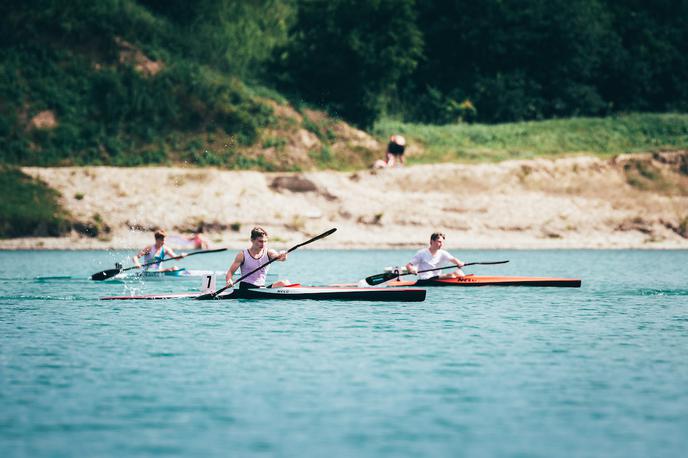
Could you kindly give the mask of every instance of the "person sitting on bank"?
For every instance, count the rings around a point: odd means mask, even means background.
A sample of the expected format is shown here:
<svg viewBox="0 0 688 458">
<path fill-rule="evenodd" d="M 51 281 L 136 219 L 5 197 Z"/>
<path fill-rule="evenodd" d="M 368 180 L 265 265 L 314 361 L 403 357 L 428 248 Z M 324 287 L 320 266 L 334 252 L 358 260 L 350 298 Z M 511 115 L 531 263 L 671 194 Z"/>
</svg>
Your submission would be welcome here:
<svg viewBox="0 0 688 458">
<path fill-rule="evenodd" d="M 155 243 L 142 249 L 132 258 L 135 265 L 139 268 L 143 267 L 142 264 L 147 264 L 158 261 L 144 268 L 147 270 L 149 269 L 163 272 L 179 270 L 179 267 L 174 266 L 164 269 L 160 269 L 160 263 L 166 256 L 173 257 L 181 256 L 184 257 L 188 254 L 184 253 L 177 255 L 165 242 L 167 235 L 166 231 L 161 229 L 154 232 Z"/>
<path fill-rule="evenodd" d="M 267 248 L 268 236 L 267 232 L 261 227 L 254 227 L 251 231 L 250 237 L 251 245 L 250 247 L 239 252 L 230 266 L 226 275 L 226 283 L 230 288 L 234 286 L 232 277 L 238 268 L 241 268 L 241 277 L 274 259 L 276 259 L 283 262 L 287 260 L 287 253 L 283 251 L 279 252 Z M 266 279 L 269 265 L 263 267 L 241 281 L 239 285 L 240 289 L 255 288 L 265 287 Z M 285 279 L 274 283 L 267 287 L 279 287 L 289 285 L 289 281 Z"/>
<path fill-rule="evenodd" d="M 375 168 L 382 168 L 398 166 L 404 166 L 404 154 L 406 143 L 406 141 L 404 137 L 400 135 L 392 135 L 389 140 L 386 151 L 385 160 L 377 160 L 373 166 Z"/>
<path fill-rule="evenodd" d="M 429 247 L 419 250 L 406 266 L 407 271 L 414 274 L 420 271 L 434 269 L 448 265 L 447 263 L 454 263 L 457 267 L 457 271 L 442 274 L 440 270 L 420 273 L 418 274 L 419 280 L 450 278 L 457 278 L 465 276 L 464 272 L 459 268 L 463 267 L 464 263 L 442 248 L 445 242 L 445 234 L 437 232 L 431 235 Z"/>
</svg>

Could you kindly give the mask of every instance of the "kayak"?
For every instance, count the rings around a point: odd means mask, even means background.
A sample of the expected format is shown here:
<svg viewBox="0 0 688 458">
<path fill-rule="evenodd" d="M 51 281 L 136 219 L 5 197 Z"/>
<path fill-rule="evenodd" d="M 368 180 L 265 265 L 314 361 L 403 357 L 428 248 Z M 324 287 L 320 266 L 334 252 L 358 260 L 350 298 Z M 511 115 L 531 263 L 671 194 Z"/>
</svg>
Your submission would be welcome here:
<svg viewBox="0 0 688 458">
<path fill-rule="evenodd" d="M 192 270 L 183 268 L 173 271 L 139 270 L 126 272 L 122 272 L 116 275 L 106 279 L 106 281 L 112 280 L 119 281 L 131 279 L 144 278 L 152 279 L 177 278 L 182 278 L 203 277 L 214 274 L 218 276 L 225 277 L 226 271 Z M 84 277 L 65 275 L 63 276 L 37 276 L 33 279 L 40 282 L 62 280 L 81 280 L 88 279 L 88 277 Z M 272 274 L 267 275 L 272 276 Z"/>
<path fill-rule="evenodd" d="M 410 302 L 420 302 L 425 300 L 426 290 L 418 288 L 408 288 L 404 287 L 394 288 L 325 287 L 312 287 L 296 284 L 277 288 L 239 289 L 233 289 L 226 293 L 222 293 L 213 299 L 227 300 L 236 299 L 299 300 L 304 299 L 313 300 L 371 301 Z M 170 299 L 196 299 L 203 293 L 182 293 L 180 294 L 162 294 L 131 296 L 113 296 L 100 298 L 102 300 L 147 300 Z"/>
<path fill-rule="evenodd" d="M 487 286 L 515 286 L 538 287 L 581 287 L 581 279 L 562 278 L 540 277 L 510 276 L 489 276 L 467 275 L 468 276 L 457 278 L 435 279 L 408 281 L 400 280 L 387 282 L 383 285 L 390 287 L 409 287 L 414 286 L 433 287 L 456 286 L 468 287 Z"/>
<path fill-rule="evenodd" d="M 118 279 L 125 278 L 135 278 L 139 277 L 150 278 L 164 278 L 195 277 L 203 277 L 207 275 L 220 275 L 224 276 L 226 272 L 222 271 L 196 270 L 189 270 L 185 268 L 169 271 L 148 270 L 129 272 L 123 272 L 113 277 Z"/>
</svg>

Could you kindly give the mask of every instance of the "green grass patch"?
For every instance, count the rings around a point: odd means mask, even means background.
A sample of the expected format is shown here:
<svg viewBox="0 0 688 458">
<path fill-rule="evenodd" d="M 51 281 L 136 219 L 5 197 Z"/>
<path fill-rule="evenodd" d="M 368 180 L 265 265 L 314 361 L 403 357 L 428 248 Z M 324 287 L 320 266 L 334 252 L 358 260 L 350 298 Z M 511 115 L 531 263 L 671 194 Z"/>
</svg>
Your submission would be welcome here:
<svg viewBox="0 0 688 458">
<path fill-rule="evenodd" d="M 372 132 L 383 142 L 393 133 L 404 134 L 411 145 L 418 144 L 424 149 L 423 153 L 409 157 L 410 163 L 455 162 L 491 162 L 512 159 L 526 159 L 536 157 L 552 157 L 585 153 L 601 156 L 666 149 L 684 148 L 688 146 L 688 114 L 629 114 L 602 118 L 575 118 L 490 125 L 478 124 L 461 124 L 440 126 L 404 123 L 388 119 L 376 124 Z"/>
<path fill-rule="evenodd" d="M 0 237 L 5 238 L 31 236 L 59 236 L 71 230 L 72 224 L 72 216 L 58 204 L 59 194 L 41 182 L 30 177 L 15 168 L 4 167 L 0 166 L 0 193 L 3 197 L 0 201 Z"/>
</svg>

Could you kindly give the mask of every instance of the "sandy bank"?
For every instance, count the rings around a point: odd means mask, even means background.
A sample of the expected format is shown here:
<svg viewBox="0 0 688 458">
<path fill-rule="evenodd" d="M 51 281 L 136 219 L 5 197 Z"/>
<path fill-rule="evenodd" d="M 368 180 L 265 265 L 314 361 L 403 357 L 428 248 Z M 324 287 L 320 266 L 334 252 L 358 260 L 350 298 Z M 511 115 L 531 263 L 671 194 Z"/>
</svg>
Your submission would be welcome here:
<svg viewBox="0 0 688 458">
<path fill-rule="evenodd" d="M 189 232 L 202 223 L 213 246 L 244 247 L 252 225 L 263 225 L 273 235 L 273 245 L 288 246 L 335 226 L 339 232 L 317 244 L 319 248 L 417 247 L 425 244 L 431 231 L 446 231 L 449 248 L 688 248 L 688 239 L 681 235 L 681 224 L 688 216 L 688 196 L 683 187 L 686 178 L 668 161 L 648 156 L 635 156 L 652 163 L 670 183 L 659 191 L 629 184 L 629 158 L 605 160 L 587 156 L 553 160 L 509 161 L 497 164 L 434 164 L 379 171 L 283 173 L 236 172 L 213 169 L 158 167 L 130 168 L 95 167 L 73 168 L 23 168 L 25 172 L 42 180 L 61 193 L 65 207 L 81 221 L 102 220 L 112 231 L 95 238 L 74 235 L 64 238 L 35 238 L 0 240 L 0 248 L 124 249 L 142 247 L 152 239 L 148 229 L 162 226 L 170 232 Z"/>
</svg>

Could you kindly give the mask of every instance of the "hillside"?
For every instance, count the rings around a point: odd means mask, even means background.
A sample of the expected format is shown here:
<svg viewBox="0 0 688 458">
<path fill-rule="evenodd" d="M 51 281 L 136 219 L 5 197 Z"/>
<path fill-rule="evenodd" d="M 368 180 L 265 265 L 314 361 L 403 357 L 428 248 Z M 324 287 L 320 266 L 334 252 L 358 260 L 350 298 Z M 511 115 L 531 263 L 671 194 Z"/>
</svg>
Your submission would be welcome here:
<svg viewBox="0 0 688 458">
<path fill-rule="evenodd" d="M 608 173 L 600 175 L 595 189 L 629 188 L 628 196 L 652 242 L 671 244 L 673 234 L 684 234 L 685 159 L 668 166 L 663 151 L 683 151 L 688 145 L 688 116 L 680 111 L 686 106 L 684 64 L 673 57 L 685 31 L 680 21 L 654 19 L 646 23 L 649 30 L 676 31 L 658 37 L 650 54 L 634 40 L 637 30 L 623 21 L 641 9 L 660 14 L 661 7 L 618 8 L 614 2 L 599 2 L 597 13 L 578 3 L 563 12 L 555 5 L 526 1 L 517 12 L 501 2 L 484 4 L 494 15 L 487 19 L 513 28 L 507 40 L 499 34 L 478 35 L 482 47 L 491 51 L 479 56 L 466 46 L 475 41 L 471 31 L 457 26 L 470 18 L 483 21 L 482 13 L 469 8 L 446 9 L 441 2 L 367 2 L 359 0 L 320 2 L 207 0 L 202 2 L 146 0 L 104 0 L 100 2 L 49 0 L 38 2 L 8 2 L 0 15 L 0 154 L 0 192 L 7 196 L 0 206 L 0 237 L 80 235 L 76 246 L 123 246 L 130 227 L 151 229 L 140 195 L 162 207 L 174 195 L 177 218 L 163 223 L 180 232 L 202 224 L 212 231 L 250 224 L 228 214 L 217 220 L 196 209 L 233 205 L 240 214 L 253 215 L 242 201 L 223 201 L 222 190 L 263 189 L 273 225 L 292 235 L 303 233 L 313 214 L 366 233 L 394 228 L 396 243 L 418 237 L 412 228 L 425 219 L 423 202 L 469 195 L 449 178 L 456 173 L 492 202 L 500 202 L 499 182 L 484 190 L 480 185 L 494 175 L 519 184 L 509 204 L 517 208 L 532 197 L 522 182 L 526 161 L 504 176 L 502 160 L 546 158 L 554 162 L 534 162 L 536 171 L 548 164 L 574 164 L 565 174 L 573 184 L 585 181 L 586 160 L 597 161 Z M 406 170 L 370 171 L 369 166 L 383 155 L 388 136 L 402 133 L 408 141 Z M 293 173 L 307 190 L 290 196 L 300 209 L 317 207 L 301 215 L 276 208 L 290 208 L 279 185 L 269 186 L 260 183 L 291 183 Z M 507 217 L 502 227 L 521 227 L 524 240 L 538 240 L 548 221 L 512 224 Z M 392 214 L 400 196 L 416 205 L 414 224 Z M 675 215 L 642 209 L 657 196 L 674 203 Z M 568 229 L 544 243 L 550 247 L 571 239 L 581 246 L 591 245 Z M 4 246 L 50 246 L 53 241 L 8 240 Z M 575 201 L 586 189 L 574 185 L 555 194 Z M 452 211 L 438 211 L 431 220 L 453 228 Z M 651 154 L 647 160 L 621 159 L 608 165 L 613 156 L 644 152 Z M 430 174 L 444 184 L 436 190 L 417 188 Z M 632 64 L 637 70 L 621 86 L 610 84 Z M 562 14 L 578 21 L 548 22 L 542 29 L 541 18 Z M 448 62 L 441 50 L 451 41 L 458 45 L 447 53 L 465 53 Z M 476 239 L 492 230 L 488 220 L 475 227 Z M 480 222 L 484 212 L 495 222 L 503 217 L 486 211 L 467 217 Z M 543 52 L 555 43 L 571 45 L 552 55 Z M 672 75 L 666 73 L 656 62 L 672 62 Z M 365 244 L 362 237 L 352 236 L 346 243 Z M 312 189 L 327 189 L 323 202 Z M 441 8 L 445 22 L 431 20 Z M 553 193 L 535 186 L 545 200 Z M 533 62 L 529 49 L 541 50 Z M 626 205 L 618 194 L 613 206 Z M 484 179 L 472 183 L 472 173 Z"/>
</svg>

